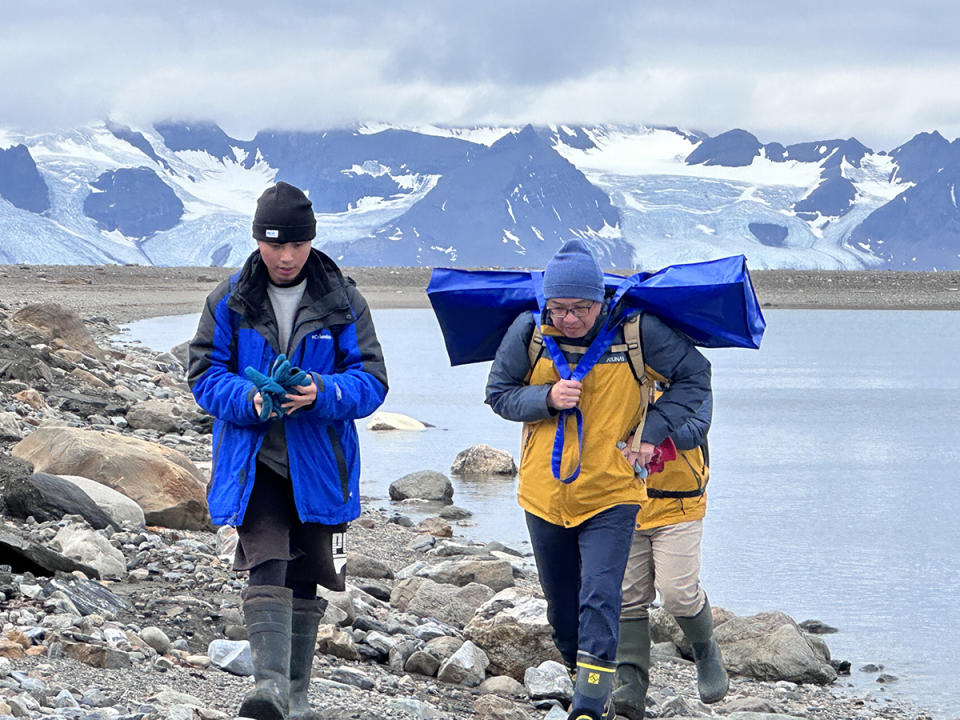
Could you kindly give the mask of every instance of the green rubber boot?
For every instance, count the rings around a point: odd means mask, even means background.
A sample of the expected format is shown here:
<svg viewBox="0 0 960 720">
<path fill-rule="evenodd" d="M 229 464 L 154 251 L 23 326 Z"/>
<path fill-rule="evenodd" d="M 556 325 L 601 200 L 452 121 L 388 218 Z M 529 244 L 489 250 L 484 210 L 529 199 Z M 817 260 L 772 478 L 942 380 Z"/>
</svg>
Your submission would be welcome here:
<svg viewBox="0 0 960 720">
<path fill-rule="evenodd" d="M 619 640 L 613 699 L 616 711 L 630 720 L 643 720 L 645 711 L 645 700 L 649 684 L 650 651 L 651 645 L 650 625 L 648 618 L 621 619 L 619 625 Z"/>
<path fill-rule="evenodd" d="M 326 601 L 294 598 L 292 602 L 292 620 L 290 670 L 289 720 L 319 720 L 320 715 L 314 712 L 310 706 L 308 698 L 308 692 L 313 660 L 315 654 L 318 625 L 323 613 L 319 604 Z"/>
<path fill-rule="evenodd" d="M 265 585 L 248 587 L 243 594 L 243 610 L 245 623 L 248 630 L 254 668 L 255 688 L 244 697 L 238 715 L 256 720 L 287 720 L 290 683 L 289 677 L 291 642 L 292 593 L 289 588 Z"/>
<path fill-rule="evenodd" d="M 677 622 L 692 645 L 697 672 L 699 694 L 702 702 L 709 704 L 721 701 L 726 695 L 729 685 L 728 675 L 724 667 L 720 649 L 713 636 L 713 624 L 710 604 L 707 599 L 703 608 L 695 617 L 676 617 Z"/>
<path fill-rule="evenodd" d="M 574 695 L 568 720 L 612 720 L 615 716 L 612 699 L 613 682 L 616 669 L 616 662 L 603 660 L 580 650 L 577 656 L 577 671 L 574 686 Z"/>
</svg>

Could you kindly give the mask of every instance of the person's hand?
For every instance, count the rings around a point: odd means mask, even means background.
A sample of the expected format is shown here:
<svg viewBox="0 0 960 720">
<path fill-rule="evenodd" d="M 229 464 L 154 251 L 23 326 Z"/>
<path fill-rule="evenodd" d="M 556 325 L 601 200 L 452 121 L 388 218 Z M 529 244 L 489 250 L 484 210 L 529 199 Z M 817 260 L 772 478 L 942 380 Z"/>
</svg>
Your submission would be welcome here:
<svg viewBox="0 0 960 720">
<path fill-rule="evenodd" d="M 296 392 L 286 394 L 287 402 L 283 403 L 282 406 L 288 415 L 302 408 L 310 406 L 316 401 L 317 395 L 317 386 L 312 376 L 307 374 L 310 384 L 294 386 Z"/>
<path fill-rule="evenodd" d="M 261 393 L 257 392 L 253 397 L 253 403 L 255 411 L 258 417 L 262 416 L 263 408 L 263 398 Z M 277 412 L 271 411 L 269 418 L 277 417 Z"/>
<path fill-rule="evenodd" d="M 642 467 L 646 467 L 650 462 L 653 456 L 656 446 L 648 442 L 641 442 L 638 453 L 631 450 L 634 439 L 632 434 L 627 440 L 622 452 L 632 468 L 638 462 Z"/>
<path fill-rule="evenodd" d="M 552 385 L 547 397 L 547 403 L 549 407 L 559 410 L 569 409 L 575 407 L 578 403 L 580 398 L 582 383 L 576 380 L 565 380 L 561 379 Z"/>
</svg>

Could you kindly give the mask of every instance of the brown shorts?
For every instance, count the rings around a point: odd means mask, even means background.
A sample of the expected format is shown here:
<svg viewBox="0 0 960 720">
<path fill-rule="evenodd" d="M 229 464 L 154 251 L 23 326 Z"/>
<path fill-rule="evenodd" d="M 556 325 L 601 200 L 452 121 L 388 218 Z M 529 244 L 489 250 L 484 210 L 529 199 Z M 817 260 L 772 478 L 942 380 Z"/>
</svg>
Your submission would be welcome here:
<svg viewBox="0 0 960 720">
<path fill-rule="evenodd" d="M 246 571 L 268 560 L 290 561 L 287 567 L 287 579 L 299 582 L 314 582 L 332 590 L 341 591 L 345 588 L 345 536 L 347 524 L 329 525 L 301 522 L 296 509 L 290 480 L 258 462 L 254 487 L 249 500 L 243 524 L 237 527 L 238 542 L 233 566 L 233 570 Z"/>
</svg>

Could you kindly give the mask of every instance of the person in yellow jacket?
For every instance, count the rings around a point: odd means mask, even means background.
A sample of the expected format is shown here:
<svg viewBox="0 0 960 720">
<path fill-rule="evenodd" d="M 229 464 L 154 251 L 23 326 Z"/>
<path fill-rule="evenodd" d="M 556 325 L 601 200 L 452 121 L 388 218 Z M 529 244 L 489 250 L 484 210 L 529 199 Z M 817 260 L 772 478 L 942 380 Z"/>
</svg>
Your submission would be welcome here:
<svg viewBox="0 0 960 720">
<path fill-rule="evenodd" d="M 709 472 L 705 456 L 706 436 L 712 417 L 712 397 L 708 396 L 696 413 L 671 435 L 678 452 L 677 458 L 665 463 L 661 472 L 650 474 L 646 479 L 646 497 L 639 514 L 623 581 L 614 701 L 617 712 L 632 720 L 642 720 L 649 681 L 650 643 L 649 607 L 659 592 L 663 608 L 672 614 L 691 643 L 697 670 L 699 695 L 704 703 L 714 703 L 722 700 L 728 690 L 728 680 L 718 645 L 714 639 L 710 604 L 700 582 L 700 547 L 707 500 L 706 488 Z"/>
<path fill-rule="evenodd" d="M 548 264 L 543 275 L 544 312 L 540 327 L 546 349 L 531 368 L 529 349 L 537 321 L 529 311 L 520 315 L 506 332 L 493 363 L 486 388 L 486 401 L 501 417 L 525 423 L 519 474 L 518 500 L 524 510 L 555 643 L 568 666 L 578 668 L 570 720 L 596 720 L 613 717 L 612 701 L 622 583 L 639 506 L 646 494 L 634 474 L 634 461 L 646 464 L 657 446 L 689 419 L 710 394 L 710 364 L 685 337 L 648 313 L 640 317 L 640 339 L 647 366 L 670 384 L 657 403 L 648 407 L 649 393 L 639 385 L 628 360 L 622 329 L 613 322 L 600 266 L 582 240 L 566 242 Z M 626 458 L 616 446 L 631 437 L 645 416 L 638 450 Z"/>
</svg>

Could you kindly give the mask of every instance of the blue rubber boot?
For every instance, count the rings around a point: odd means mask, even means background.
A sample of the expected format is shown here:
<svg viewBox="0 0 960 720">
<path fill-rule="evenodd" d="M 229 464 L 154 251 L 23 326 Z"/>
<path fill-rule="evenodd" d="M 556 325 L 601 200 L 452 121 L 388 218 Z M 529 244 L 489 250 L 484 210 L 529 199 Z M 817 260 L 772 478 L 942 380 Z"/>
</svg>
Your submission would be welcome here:
<svg viewBox="0 0 960 720">
<path fill-rule="evenodd" d="M 574 695 L 568 720 L 612 720 L 615 716 L 612 698 L 613 685 L 617 665 L 615 661 L 602 660 L 586 652 L 579 651 L 577 657 L 577 670 L 574 688 Z"/>
</svg>

